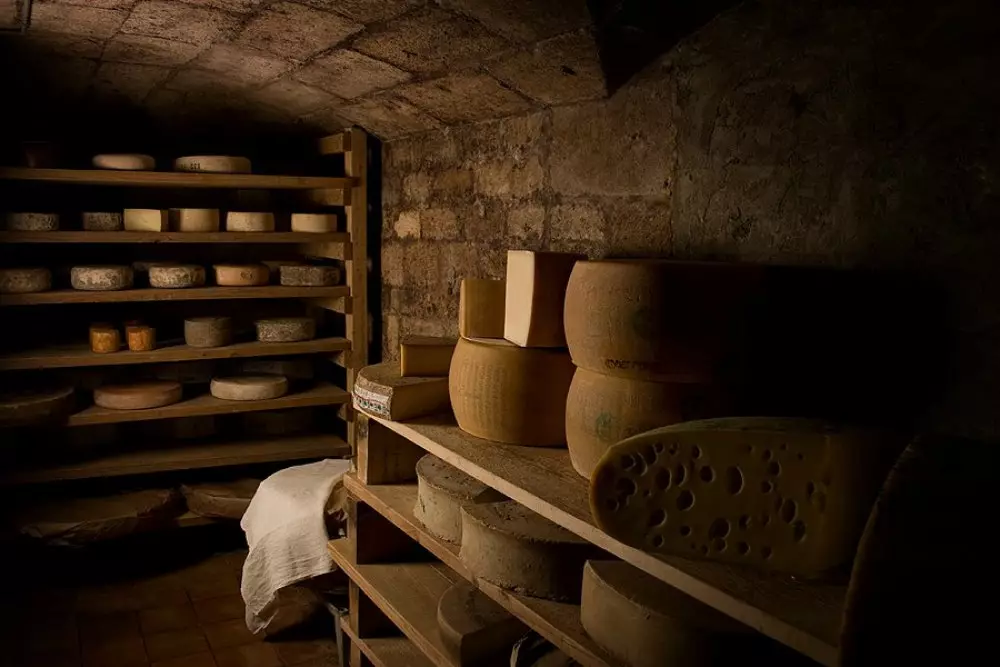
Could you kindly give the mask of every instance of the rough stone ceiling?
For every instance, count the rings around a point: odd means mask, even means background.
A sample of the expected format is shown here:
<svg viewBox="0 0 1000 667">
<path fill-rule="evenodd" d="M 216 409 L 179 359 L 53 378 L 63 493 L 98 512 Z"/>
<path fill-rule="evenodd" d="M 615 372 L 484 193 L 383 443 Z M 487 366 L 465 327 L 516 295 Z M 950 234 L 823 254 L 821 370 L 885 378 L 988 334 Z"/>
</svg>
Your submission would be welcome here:
<svg viewBox="0 0 1000 667">
<path fill-rule="evenodd" d="M 142 108 L 154 119 L 169 124 L 225 113 L 329 132 L 354 123 L 387 140 L 441 126 L 515 114 L 539 108 L 604 97 L 606 93 L 586 0 L 205 0 L 34 0 L 31 27 L 26 36 L 7 36 L 23 63 L 31 63 L 36 84 L 55 88 L 61 104 L 102 105 L 116 104 Z"/>
</svg>

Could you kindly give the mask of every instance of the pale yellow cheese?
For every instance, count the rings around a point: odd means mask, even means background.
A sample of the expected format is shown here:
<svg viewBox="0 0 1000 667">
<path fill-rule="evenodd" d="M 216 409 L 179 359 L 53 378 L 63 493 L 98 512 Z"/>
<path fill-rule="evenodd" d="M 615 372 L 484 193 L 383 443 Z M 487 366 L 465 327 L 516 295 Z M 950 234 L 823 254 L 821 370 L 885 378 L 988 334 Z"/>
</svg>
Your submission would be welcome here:
<svg viewBox="0 0 1000 667">
<path fill-rule="evenodd" d="M 55 213 L 13 212 L 8 212 L 5 217 L 6 225 L 6 229 L 10 231 L 55 231 L 59 229 L 59 215 Z"/>
<path fill-rule="evenodd" d="M 99 406 L 110 409 L 132 410 L 149 409 L 169 405 L 180 401 L 182 397 L 182 384 L 175 382 L 160 381 L 140 383 L 128 385 L 111 385 L 98 388 L 94 390 L 94 403 Z"/>
<path fill-rule="evenodd" d="M 174 162 L 175 171 L 217 173 L 251 173 L 251 163 L 249 159 L 244 157 L 208 155 L 206 156 L 187 156 L 177 158 Z"/>
<path fill-rule="evenodd" d="M 71 286 L 77 290 L 100 291 L 107 291 L 127 289 L 133 287 L 133 272 L 130 267 L 124 266 L 109 265 L 107 266 L 90 266 L 72 267 L 71 272 Z"/>
<path fill-rule="evenodd" d="M 123 216 L 121 212 L 85 212 L 81 214 L 82 220 L 82 226 L 85 231 L 121 231 L 123 228 Z"/>
<path fill-rule="evenodd" d="M 168 211 L 155 209 L 124 209 L 124 227 L 126 231 L 159 232 L 164 232 L 168 230 Z"/>
<path fill-rule="evenodd" d="M 336 214 L 296 213 L 291 214 L 291 231 L 295 232 L 316 233 L 324 233 L 336 231 L 338 222 Z"/>
<path fill-rule="evenodd" d="M 269 269 L 263 264 L 236 265 L 224 264 L 218 264 L 213 267 L 215 272 L 216 282 L 219 286 L 254 286 L 267 285 L 269 281 Z"/>
<path fill-rule="evenodd" d="M 197 265 L 158 265 L 150 267 L 148 273 L 150 285 L 155 288 L 174 289 L 197 287 L 205 284 L 205 268 Z"/>
<path fill-rule="evenodd" d="M 443 540 L 457 544 L 461 544 L 461 507 L 472 503 L 495 502 L 506 499 L 503 495 L 475 479 L 434 456 L 427 454 L 417 462 L 416 469 L 418 484 L 418 496 L 413 516 L 432 534 Z"/>
<path fill-rule="evenodd" d="M 448 410 L 449 403 L 448 378 L 424 377 L 416 378 L 410 377 L 404 378 L 400 376 L 398 363 L 384 362 L 363 368 L 359 373 L 353 389 L 353 405 L 359 410 L 382 418 L 394 420 L 404 420 Z"/>
<path fill-rule="evenodd" d="M 52 283 L 52 275 L 49 269 L 42 267 L 32 268 L 14 268 L 0 269 L 0 293 L 11 294 L 40 292 L 51 289 Z"/>
<path fill-rule="evenodd" d="M 93 166 L 99 169 L 120 170 L 155 170 L 155 159 L 149 155 L 139 154 L 97 154 L 92 159 Z"/>
<path fill-rule="evenodd" d="M 269 212 L 252 212 L 230 211 L 226 214 L 226 230 L 232 232 L 273 232 L 275 229 L 275 221 L 274 214 Z"/>
<path fill-rule="evenodd" d="M 400 343 L 400 372 L 402 377 L 439 376 L 447 376 L 457 340 L 451 338 L 424 336 L 405 336 Z"/>
<path fill-rule="evenodd" d="M 502 280 L 474 279 L 467 278 L 462 280 L 460 287 L 459 316 L 459 332 L 462 337 L 471 338 L 504 338 L 505 297 L 506 282 Z"/>
<path fill-rule="evenodd" d="M 286 394 L 288 390 L 288 381 L 285 377 L 270 375 L 260 376 L 241 376 L 212 378 L 210 389 L 212 396 L 225 400 L 244 401 L 264 400 L 277 398 Z"/>
<path fill-rule="evenodd" d="M 522 347 L 565 347 L 566 343 L 563 327 L 563 306 L 567 282 L 574 264 L 585 257 L 572 254 L 524 251 L 508 251 L 505 300 L 504 338 Z"/>
<path fill-rule="evenodd" d="M 218 209 L 184 208 L 169 210 L 171 228 L 175 231 L 180 232 L 203 233 L 218 232 L 220 228 L 220 214 Z"/>
</svg>

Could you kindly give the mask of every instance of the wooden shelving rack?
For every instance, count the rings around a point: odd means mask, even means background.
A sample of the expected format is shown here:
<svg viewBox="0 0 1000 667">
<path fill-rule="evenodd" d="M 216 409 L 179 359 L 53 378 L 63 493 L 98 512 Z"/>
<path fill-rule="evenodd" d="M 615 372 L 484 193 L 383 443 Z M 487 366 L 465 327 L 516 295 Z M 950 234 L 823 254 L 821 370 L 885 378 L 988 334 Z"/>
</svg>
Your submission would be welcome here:
<svg viewBox="0 0 1000 667">
<path fill-rule="evenodd" d="M 342 208 L 346 220 L 345 231 L 325 233 L 276 232 L 264 233 L 97 232 L 68 230 L 49 232 L 0 231 L 0 244 L 9 249 L 24 246 L 134 244 L 146 246 L 177 246 L 170 257 L 182 262 L 188 244 L 223 245 L 243 244 L 261 249 L 274 244 L 298 255 L 344 262 L 346 284 L 333 287 L 286 287 L 274 284 L 258 287 L 205 287 L 179 290 L 139 289 L 105 292 L 89 292 L 63 289 L 27 294 L 0 295 L 0 317 L 13 322 L 25 308 L 59 306 L 65 304 L 126 304 L 130 303 L 249 300 L 287 300 L 300 302 L 306 310 L 329 311 L 344 317 L 343 335 L 291 343 L 239 342 L 219 348 L 191 348 L 179 340 L 162 341 L 155 351 L 94 354 L 86 342 L 21 349 L 0 355 L 0 374 L 72 369 L 101 373 L 116 367 L 248 358 L 306 356 L 318 363 L 332 363 L 344 368 L 342 387 L 324 380 L 276 399 L 250 402 L 225 401 L 189 390 L 185 400 L 162 408 L 118 412 L 90 405 L 69 415 L 65 428 L 307 407 L 328 408 L 331 415 L 346 421 L 346 439 L 332 433 L 260 438 L 211 439 L 195 443 L 168 442 L 72 461 L 59 460 L 57 451 L 32 467 L 7 468 L 0 473 L 0 484 L 12 489 L 37 484 L 277 462 L 352 456 L 353 415 L 348 405 L 356 370 L 367 364 L 368 336 L 367 299 L 367 190 L 368 140 L 363 130 L 352 128 L 317 142 L 320 155 L 343 155 L 343 177 L 54 169 L 0 168 L 0 182 L 62 184 L 76 187 L 295 191 L 313 205 Z M 201 525 L 207 521 L 187 514 L 174 522 L 176 526 Z"/>
<path fill-rule="evenodd" d="M 435 619 L 437 602 L 448 581 L 466 579 L 580 664 L 596 667 L 619 665 L 591 640 L 581 626 L 579 605 L 550 601 L 516 594 L 475 578 L 461 563 L 458 547 L 432 536 L 414 519 L 413 510 L 416 500 L 415 463 L 428 452 L 628 563 L 783 644 L 824 665 L 837 665 L 839 636 L 846 586 L 804 583 L 744 567 L 652 555 L 627 546 L 602 532 L 591 520 L 586 481 L 573 470 L 566 449 L 522 447 L 499 444 L 466 435 L 449 418 L 428 418 L 402 423 L 358 414 L 357 472 L 345 479 L 349 495 L 348 538 L 330 542 L 331 555 L 351 579 L 349 628 L 344 631 L 352 638 L 351 665 L 390 667 L 420 664 L 455 665 L 441 650 Z"/>
</svg>

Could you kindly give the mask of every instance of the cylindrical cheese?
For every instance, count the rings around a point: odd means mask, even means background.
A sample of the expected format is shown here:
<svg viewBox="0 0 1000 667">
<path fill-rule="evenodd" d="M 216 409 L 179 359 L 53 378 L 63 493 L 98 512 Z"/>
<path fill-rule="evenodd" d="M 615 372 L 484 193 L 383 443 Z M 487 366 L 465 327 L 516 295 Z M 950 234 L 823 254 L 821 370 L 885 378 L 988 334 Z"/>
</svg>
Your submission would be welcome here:
<svg viewBox="0 0 1000 667">
<path fill-rule="evenodd" d="M 275 221 L 273 213 L 265 212 L 243 212 L 229 211 L 226 216 L 226 230 L 232 232 L 272 232 L 275 228 Z"/>
<path fill-rule="evenodd" d="M 142 154 L 97 154 L 92 159 L 93 166 L 99 169 L 124 170 L 155 170 L 155 161 L 153 157 Z"/>
<path fill-rule="evenodd" d="M 158 288 L 172 289 L 196 287 L 205 285 L 205 270 L 202 266 L 192 265 L 158 265 L 149 267 L 149 280 L 151 287 Z"/>
<path fill-rule="evenodd" d="M 205 517 L 240 520 L 248 507 L 260 484 L 260 480 L 254 479 L 242 479 L 231 482 L 206 483 L 187 485 L 182 485 L 181 490 L 187 502 L 188 509 L 195 514 Z"/>
<path fill-rule="evenodd" d="M 418 497 L 413 516 L 432 534 L 446 541 L 461 544 L 461 507 L 473 503 L 497 502 L 505 499 L 503 495 L 468 475 L 429 454 L 422 457 L 416 464 L 416 471 L 418 482 Z"/>
<path fill-rule="evenodd" d="M 255 323 L 258 341 L 265 342 L 293 342 L 311 340 L 316 336 L 316 323 L 314 319 L 307 317 L 293 317 L 291 318 L 273 318 L 258 320 Z"/>
<path fill-rule="evenodd" d="M 156 209 L 125 209 L 123 216 L 124 229 L 127 231 L 148 232 L 164 232 L 168 230 L 168 211 Z"/>
<path fill-rule="evenodd" d="M 126 333 L 128 345 L 130 351 L 150 351 L 155 349 L 155 329 L 148 326 L 138 325 L 126 326 Z"/>
<path fill-rule="evenodd" d="M 147 382 L 128 385 L 114 385 L 102 387 L 94 390 L 94 403 L 102 408 L 128 410 L 149 409 L 169 405 L 180 401 L 182 397 L 182 387 L 180 383 L 174 382 Z"/>
<path fill-rule="evenodd" d="M 5 426 L 52 425 L 60 423 L 69 413 L 73 406 L 73 397 L 74 391 L 71 386 L 53 389 L 36 389 L 14 390 L 0 392 L 0 425 Z"/>
<path fill-rule="evenodd" d="M 109 291 L 127 289 L 131 288 L 133 284 L 133 272 L 131 268 L 126 266 L 110 265 L 106 266 L 90 266 L 72 267 L 71 272 L 71 284 L 74 289 L 93 291 Z"/>
<path fill-rule="evenodd" d="M 51 289 L 52 283 L 52 275 L 50 269 L 39 267 L 33 268 L 20 268 L 0 269 L 0 293 L 11 294 L 40 292 Z"/>
<path fill-rule="evenodd" d="M 218 232 L 220 228 L 220 214 L 218 209 L 183 208 L 179 209 L 170 209 L 170 219 L 171 227 L 174 231 L 200 233 Z"/>
<path fill-rule="evenodd" d="M 123 216 L 121 212 L 85 212 L 81 214 L 82 220 L 82 226 L 85 231 L 121 231 L 123 228 Z"/>
<path fill-rule="evenodd" d="M 89 337 L 91 350 L 96 353 L 111 353 L 119 351 L 121 347 L 121 335 L 118 329 L 108 324 L 93 324 L 89 330 Z"/>
<path fill-rule="evenodd" d="M 59 215 L 55 213 L 23 212 L 9 212 L 6 216 L 6 229 L 10 231 L 56 231 L 59 227 Z"/>
<path fill-rule="evenodd" d="M 291 216 L 291 231 L 295 232 L 316 233 L 336 232 L 337 224 L 337 216 L 333 214 L 299 213 L 293 213 Z"/>
<path fill-rule="evenodd" d="M 175 171 L 222 173 L 251 173 L 251 161 L 247 158 L 243 157 L 206 155 L 208 156 L 187 156 L 177 158 L 174 162 Z"/>
<path fill-rule="evenodd" d="M 238 376 L 236 377 L 221 377 L 212 379 L 210 389 L 212 396 L 225 400 L 248 401 L 272 399 L 280 397 L 288 392 L 288 382 L 286 378 L 279 376 Z"/>
<path fill-rule="evenodd" d="M 213 266 L 215 273 L 216 283 L 221 286 L 254 286 L 267 285 L 269 281 L 269 269 L 263 264 L 234 265 L 218 264 Z"/>
<path fill-rule="evenodd" d="M 295 409 L 277 410 L 246 413 L 243 417 L 243 430 L 246 434 L 255 436 L 262 435 L 272 436 L 279 435 L 287 435 L 309 431 L 313 428 L 315 421 L 315 410 L 305 408 Z"/>
<path fill-rule="evenodd" d="M 293 265 L 282 265 L 280 269 L 280 284 L 287 286 L 334 286 L 340 281 L 340 271 L 339 267 L 325 266 Z"/>
<path fill-rule="evenodd" d="M 565 443 L 565 403 L 574 368 L 566 351 L 543 348 L 523 348 L 501 339 L 462 339 L 458 343 L 453 354 L 449 376 L 449 392 L 456 419 L 461 429 L 477 437 L 512 444 L 536 446 L 557 446 Z"/>
<path fill-rule="evenodd" d="M 189 318 L 184 320 L 184 337 L 186 345 L 199 348 L 210 348 L 228 345 L 232 342 L 232 325 L 230 317 L 199 317 L 197 318 Z"/>
</svg>

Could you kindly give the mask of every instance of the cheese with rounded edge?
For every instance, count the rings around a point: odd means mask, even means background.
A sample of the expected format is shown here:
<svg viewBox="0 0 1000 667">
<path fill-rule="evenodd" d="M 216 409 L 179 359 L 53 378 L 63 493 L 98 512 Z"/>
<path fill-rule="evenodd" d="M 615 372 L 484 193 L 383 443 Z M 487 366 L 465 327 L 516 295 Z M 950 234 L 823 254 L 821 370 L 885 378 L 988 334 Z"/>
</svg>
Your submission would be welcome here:
<svg viewBox="0 0 1000 667">
<path fill-rule="evenodd" d="M 128 289 L 133 286 L 133 272 L 130 267 L 115 265 L 91 266 L 72 267 L 71 272 L 71 285 L 74 289 L 92 291 L 110 291 Z"/>
<path fill-rule="evenodd" d="M 152 288 L 171 289 L 196 287 L 205 285 L 205 268 L 197 265 L 157 265 L 149 268 L 149 281 Z"/>
<path fill-rule="evenodd" d="M 232 232 L 273 232 L 275 229 L 275 221 L 274 214 L 269 212 L 247 212 L 229 211 L 226 216 L 226 230 Z"/>
<path fill-rule="evenodd" d="M 184 319 L 184 339 L 186 344 L 192 347 L 203 348 L 210 348 L 228 345 L 232 342 L 232 323 L 230 317 L 197 317 Z"/>
<path fill-rule="evenodd" d="M 295 232 L 316 233 L 320 233 L 335 232 L 337 227 L 337 216 L 333 214 L 299 213 L 293 213 L 291 216 L 291 231 Z"/>
<path fill-rule="evenodd" d="M 72 387 L 60 387 L 58 388 L 32 388 L 20 390 L 10 390 L 0 391 L 0 425 L 7 426 L 50 425 L 58 423 L 68 415 L 74 405 L 74 391 Z"/>
<path fill-rule="evenodd" d="M 468 475 L 430 454 L 422 457 L 416 464 L 416 472 L 418 483 L 418 497 L 413 516 L 432 534 L 446 541 L 457 544 L 461 544 L 461 508 L 467 504 L 500 501 L 506 499 L 503 495 Z"/>
<path fill-rule="evenodd" d="M 96 353 L 111 353 L 119 351 L 121 347 L 121 335 L 119 330 L 111 325 L 102 323 L 91 325 L 89 332 L 89 338 L 91 350 Z"/>
<path fill-rule="evenodd" d="M 527 595 L 555 600 L 580 601 L 582 569 L 588 558 L 601 558 L 601 550 L 576 535 L 513 501 L 467 505 L 462 508 L 462 532 L 460 556 L 463 563 L 474 575 L 503 588 Z"/>
<path fill-rule="evenodd" d="M 225 400 L 242 401 L 251 401 L 272 399 L 280 397 L 286 394 L 288 390 L 288 380 L 282 376 L 264 375 L 260 376 L 241 376 L 212 378 L 210 389 L 212 396 Z"/>
<path fill-rule="evenodd" d="M 263 264 L 236 265 L 224 264 L 218 264 L 213 267 L 215 272 L 216 282 L 219 286 L 256 286 L 267 285 L 269 281 L 269 269 Z"/>
<path fill-rule="evenodd" d="M 123 228 L 123 214 L 120 212 L 85 212 L 81 214 L 82 222 L 82 226 L 85 231 L 121 231 Z"/>
<path fill-rule="evenodd" d="M 178 232 L 203 233 L 218 232 L 220 228 L 220 213 L 218 209 L 189 208 L 182 208 L 178 209 L 170 209 L 169 213 L 171 229 Z"/>
<path fill-rule="evenodd" d="M 255 479 L 241 479 L 230 482 L 212 482 L 196 484 L 185 484 L 181 486 L 181 490 L 186 500 L 188 509 L 195 514 L 204 517 L 240 520 L 248 507 L 260 484 L 261 480 Z"/>
<path fill-rule="evenodd" d="M 471 583 L 462 581 L 447 589 L 438 601 L 437 617 L 441 638 L 457 665 L 467 666 L 489 664 L 499 655 L 508 655 L 513 644 L 528 631 L 527 627 L 498 604 L 481 592 Z"/>
<path fill-rule="evenodd" d="M 52 275 L 50 269 L 39 267 L 32 268 L 14 268 L 0 269 L 0 293 L 8 294 L 31 293 L 49 290 L 52 286 Z"/>
<path fill-rule="evenodd" d="M 505 299 L 504 338 L 522 347 L 566 347 L 563 327 L 563 306 L 567 282 L 574 264 L 586 257 L 574 254 L 526 251 L 508 251 Z"/>
<path fill-rule="evenodd" d="M 565 422 L 566 398 L 573 375 L 574 368 L 566 351 L 540 348 L 523 348 L 503 339 L 462 339 L 456 344 L 449 375 L 449 392 L 456 419 L 461 429 L 476 437 L 512 444 L 536 446 L 556 446 L 566 443 Z"/>
<path fill-rule="evenodd" d="M 280 284 L 287 286 L 332 286 L 337 284 L 341 279 L 340 268 L 331 266 L 315 266 L 300 264 L 286 264 L 279 267 L 280 279 Z"/>
<path fill-rule="evenodd" d="M 168 211 L 156 209 L 124 209 L 124 229 L 127 231 L 150 232 L 163 232 L 168 231 Z"/>
<path fill-rule="evenodd" d="M 314 339 L 316 333 L 316 323 L 313 318 L 305 317 L 288 317 L 284 318 L 268 318 L 255 321 L 258 342 L 296 342 Z"/>
<path fill-rule="evenodd" d="M 204 156 L 186 156 L 177 158 L 174 162 L 175 171 L 215 173 L 251 173 L 251 161 L 246 157 L 211 155 Z"/>
<path fill-rule="evenodd" d="M 472 279 L 467 278 L 462 280 L 460 287 L 459 314 L 459 335 L 467 338 L 504 338 L 505 298 L 506 282 L 502 280 Z"/>
<path fill-rule="evenodd" d="M 130 351 L 150 351 L 154 349 L 156 340 L 155 329 L 151 327 L 143 325 L 131 325 L 126 327 L 126 334 L 128 345 Z"/>
<path fill-rule="evenodd" d="M 97 154 L 92 159 L 93 166 L 99 169 L 120 170 L 142 170 L 147 171 L 155 169 L 155 159 L 149 155 L 139 154 Z"/>
<path fill-rule="evenodd" d="M 383 363 L 364 367 L 358 374 L 353 391 L 353 406 L 363 412 L 387 419 L 396 420 L 403 420 L 447 410 L 449 403 L 447 378 L 423 377 L 401 377 L 398 363 L 392 362 Z"/>
<path fill-rule="evenodd" d="M 55 213 L 21 212 L 10 212 L 6 214 L 6 229 L 10 231 L 55 231 L 59 229 L 59 215 Z"/>
<path fill-rule="evenodd" d="M 125 385 L 111 385 L 98 388 L 94 390 L 94 403 L 102 408 L 125 410 L 132 410 L 149 409 L 169 405 L 180 401 L 182 397 L 182 387 L 180 383 L 163 381 L 159 382 L 148 382 Z"/>
</svg>

